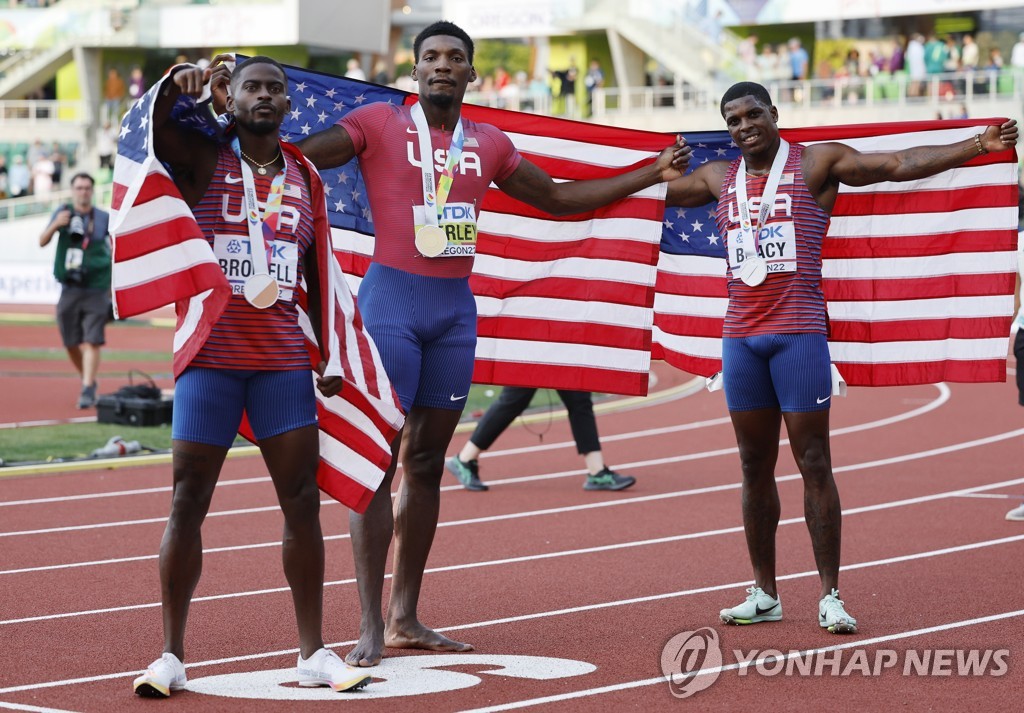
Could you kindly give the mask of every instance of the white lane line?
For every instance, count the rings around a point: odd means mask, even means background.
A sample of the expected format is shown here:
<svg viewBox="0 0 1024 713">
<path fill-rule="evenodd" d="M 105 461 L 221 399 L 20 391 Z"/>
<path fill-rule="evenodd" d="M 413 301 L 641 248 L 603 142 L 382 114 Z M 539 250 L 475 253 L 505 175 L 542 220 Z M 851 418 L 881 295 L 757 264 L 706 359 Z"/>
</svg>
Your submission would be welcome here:
<svg viewBox="0 0 1024 713">
<path fill-rule="evenodd" d="M 726 671 L 737 670 L 764 663 L 855 648 L 861 648 L 887 642 L 906 639 L 1024 616 L 1024 608 L 970 619 L 951 622 L 887 635 L 855 640 L 846 643 L 798 651 L 791 651 L 783 656 L 763 655 L 749 661 L 702 669 L 692 674 L 696 676 L 715 674 Z M 462 713 L 493 713 L 594 696 L 609 693 L 661 684 L 666 685 L 665 677 L 661 676 L 548 696 L 473 709 L 467 709 Z"/>
<path fill-rule="evenodd" d="M 29 705 L 0 701 L 0 708 L 21 711 L 27 711 L 35 713 L 75 713 L 74 711 Z"/>
<path fill-rule="evenodd" d="M 906 462 L 990 444 L 1024 435 L 1023 428 L 996 435 L 913 453 L 863 463 L 834 467 L 832 472 L 840 473 Z M 691 490 L 662 494 L 541 510 L 484 517 L 460 521 L 457 524 L 490 522 L 527 517 L 578 511 L 599 507 L 611 507 L 690 494 Z M 166 522 L 166 517 L 144 519 L 6 532 L 0 532 L 0 538 L 92 530 L 128 526 L 162 523 Z M 623 470 L 685 462 L 719 456 L 737 452 L 736 447 L 711 451 L 621 464 Z M 260 507 L 213 512 L 208 514 L 208 518 L 279 511 L 278 505 Z M 540 480 L 582 473 L 581 469 L 529 477 L 528 480 Z M 732 484 L 701 489 L 691 492 L 710 492 L 740 488 L 739 484 Z M 798 474 L 778 477 L 777 482 L 800 478 Z M 338 504 L 332 500 L 322 500 L 320 504 L 324 507 Z M 509 482 L 525 479 L 521 478 L 502 481 Z M 788 439 L 781 439 L 782 444 L 788 443 Z"/>
<path fill-rule="evenodd" d="M 682 597 L 750 586 L 751 581 L 743 581 L 678 591 L 586 605 L 437 628 L 439 632 L 459 631 L 554 617 L 644 603 L 668 600 Z M 871 568 L 965 552 L 1024 541 L 1024 535 L 1008 537 L 848 565 L 842 567 L 842 571 Z M 144 670 L 121 672 L 0 688 L 0 694 L 12 693 L 138 676 Z M 190 669 L 297 654 L 297 648 L 285 649 L 191 663 L 184 665 Z M 819 576 L 815 570 L 777 576 L 777 580 L 786 581 Z M 325 644 L 329 648 L 355 645 L 357 641 L 352 640 Z"/>
<path fill-rule="evenodd" d="M 424 573 L 440 573 L 537 561 L 658 545 L 689 540 L 695 540 L 743 532 L 743 525 L 712 530 L 584 548 L 428 568 Z M 847 516 L 898 508 L 959 496 L 967 493 L 1024 484 L 1024 478 L 1015 480 L 905 499 L 846 509 L 841 512 Z M 160 602 L 147 603 L 34 616 L 0 621 L 0 626 L 139 610 L 160 607 Z M 288 586 L 193 597 L 192 604 L 206 602 L 289 592 Z M 803 516 L 780 520 L 779 526 L 802 525 L 805 521 Z M 324 582 L 325 587 L 348 585 L 357 582 L 354 578 Z M 386 578 L 391 578 L 391 574 L 385 574 Z"/>
<path fill-rule="evenodd" d="M 831 435 L 835 436 L 882 427 L 920 416 L 945 404 L 952 394 L 947 384 L 935 384 L 935 388 L 939 391 L 938 396 L 916 409 L 890 417 L 848 427 L 830 430 Z M 730 420 L 729 416 L 720 418 L 630 432 L 601 437 L 603 443 L 632 440 L 728 424 Z M 151 488 L 77 495 L 4 502 L 0 502 L 0 507 L 54 503 L 170 492 L 171 485 Z M 576 447 L 573 440 L 553 443 L 485 452 L 480 457 L 488 459 L 572 447 Z M 489 481 L 489 485 L 509 484 L 580 475 L 585 472 L 581 469 L 556 473 Z M 270 477 L 265 476 L 256 478 L 219 481 L 217 487 L 270 482 Z M 441 491 L 454 491 L 463 489 L 461 485 L 442 486 Z M 736 447 L 711 454 L 736 453 Z"/>
</svg>

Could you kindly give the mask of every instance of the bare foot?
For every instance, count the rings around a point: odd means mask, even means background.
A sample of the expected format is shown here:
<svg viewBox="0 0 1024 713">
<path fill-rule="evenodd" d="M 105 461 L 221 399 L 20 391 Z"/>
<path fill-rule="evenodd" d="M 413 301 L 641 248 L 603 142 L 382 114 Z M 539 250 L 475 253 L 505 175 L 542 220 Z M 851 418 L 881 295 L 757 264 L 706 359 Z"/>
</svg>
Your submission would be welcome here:
<svg viewBox="0 0 1024 713">
<path fill-rule="evenodd" d="M 411 648 L 435 651 L 464 652 L 475 650 L 471 644 L 454 641 L 433 630 L 426 627 L 416 620 L 407 625 L 401 626 L 394 622 L 389 623 L 385 633 L 384 642 L 387 647 L 398 648 Z"/>
<path fill-rule="evenodd" d="M 383 627 L 374 626 L 363 630 L 355 647 L 345 657 L 345 662 L 351 666 L 364 667 L 370 667 L 379 665 L 382 659 L 384 642 Z"/>
</svg>

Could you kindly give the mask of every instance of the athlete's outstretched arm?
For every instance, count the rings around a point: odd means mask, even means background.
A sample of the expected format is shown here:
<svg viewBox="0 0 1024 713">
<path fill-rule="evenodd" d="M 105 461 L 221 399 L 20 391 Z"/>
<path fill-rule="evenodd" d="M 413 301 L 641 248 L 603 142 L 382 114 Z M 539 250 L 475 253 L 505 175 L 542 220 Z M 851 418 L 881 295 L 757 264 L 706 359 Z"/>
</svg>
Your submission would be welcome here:
<svg viewBox="0 0 1024 713">
<path fill-rule="evenodd" d="M 669 182 L 667 189 L 666 206 L 694 207 L 704 205 L 719 198 L 725 175 L 729 165 L 728 161 L 712 161 L 702 165 L 689 174 Z"/>
<path fill-rule="evenodd" d="M 349 133 L 341 125 L 336 125 L 303 139 L 295 144 L 312 163 L 320 170 L 338 167 L 350 161 L 355 155 L 355 149 Z"/>
<path fill-rule="evenodd" d="M 523 159 L 517 168 L 499 187 L 510 196 L 554 215 L 572 214 L 592 210 L 663 181 L 669 181 L 681 176 L 689 161 L 692 151 L 681 138 L 662 151 L 655 162 L 627 173 L 612 177 L 601 179 L 555 182 L 550 175 L 528 160 Z"/>
<path fill-rule="evenodd" d="M 982 153 L 999 152 L 1013 147 L 1017 143 L 1018 129 L 1015 120 L 1009 120 L 999 126 L 988 126 L 983 134 L 953 144 L 915 147 L 893 152 L 863 153 L 842 144 L 826 144 L 810 147 L 807 151 L 814 162 L 823 164 L 817 171 L 828 169 L 830 177 L 839 182 L 853 186 L 862 186 L 884 181 L 908 181 L 927 177 L 958 166 Z"/>
</svg>

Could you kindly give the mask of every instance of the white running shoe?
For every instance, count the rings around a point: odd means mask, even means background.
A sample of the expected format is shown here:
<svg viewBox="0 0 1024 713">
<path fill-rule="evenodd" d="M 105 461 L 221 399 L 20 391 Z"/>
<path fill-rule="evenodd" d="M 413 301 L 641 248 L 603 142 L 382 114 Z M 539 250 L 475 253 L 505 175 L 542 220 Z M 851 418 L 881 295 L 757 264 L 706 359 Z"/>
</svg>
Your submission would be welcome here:
<svg viewBox="0 0 1024 713">
<path fill-rule="evenodd" d="M 1024 521 L 1024 503 L 1006 513 L 1005 519 L 1009 521 Z"/>
<path fill-rule="evenodd" d="M 749 594 L 745 601 L 738 606 L 721 610 L 720 618 L 723 623 L 741 625 L 782 620 L 781 598 L 773 598 L 766 594 L 760 587 L 752 586 L 746 590 Z"/>
<path fill-rule="evenodd" d="M 337 692 L 356 690 L 365 686 L 371 682 L 373 676 L 360 669 L 349 666 L 333 651 L 322 647 L 308 659 L 304 660 L 300 653 L 297 664 L 298 685 L 305 687 L 328 686 Z"/>
<path fill-rule="evenodd" d="M 163 653 L 161 657 L 151 664 L 145 673 L 134 680 L 133 687 L 136 694 L 145 697 L 169 697 L 172 691 L 179 691 L 184 689 L 188 681 L 183 663 L 172 653 Z"/>
<path fill-rule="evenodd" d="M 857 620 L 845 611 L 843 601 L 839 599 L 839 593 L 837 589 L 832 589 L 830 594 L 821 599 L 819 603 L 819 625 L 832 633 L 840 634 L 857 632 Z"/>
</svg>

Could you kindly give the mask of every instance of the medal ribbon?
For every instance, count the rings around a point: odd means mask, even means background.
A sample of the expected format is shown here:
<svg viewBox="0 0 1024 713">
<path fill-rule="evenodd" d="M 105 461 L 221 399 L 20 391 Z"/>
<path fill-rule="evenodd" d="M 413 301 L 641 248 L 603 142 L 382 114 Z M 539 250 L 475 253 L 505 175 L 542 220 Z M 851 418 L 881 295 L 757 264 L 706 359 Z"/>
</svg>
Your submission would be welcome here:
<svg viewBox="0 0 1024 713">
<path fill-rule="evenodd" d="M 789 143 L 780 138 L 780 144 L 773 161 L 765 188 L 761 196 L 761 202 L 756 225 L 752 225 L 746 184 L 747 180 L 745 158 L 741 158 L 737 171 L 736 189 L 737 205 L 740 216 L 740 227 L 741 243 L 746 244 L 748 237 L 752 236 L 753 248 L 756 256 L 759 245 L 759 235 L 761 227 L 767 219 L 774 205 L 776 194 L 789 153 Z"/>
<path fill-rule="evenodd" d="M 246 216 L 254 274 L 269 274 L 269 264 L 283 200 L 283 190 L 287 175 L 287 160 L 283 170 L 277 173 L 272 181 L 265 208 L 261 219 L 256 193 L 254 177 L 251 168 L 246 161 L 241 158 L 239 141 L 236 136 L 232 141 L 232 149 L 240 161 L 243 180 L 243 190 Z M 262 251 L 256 247 L 262 243 Z"/>
<path fill-rule="evenodd" d="M 421 105 L 418 102 L 412 106 L 411 115 L 417 131 L 420 153 L 420 162 L 423 179 L 422 183 L 425 209 L 425 219 L 428 225 L 438 226 L 443 213 L 455 175 L 455 169 L 462 155 L 464 143 L 464 131 L 460 116 L 455 126 L 442 175 L 435 188 L 435 181 L 433 163 L 433 150 L 430 134 L 430 130 Z"/>
</svg>

